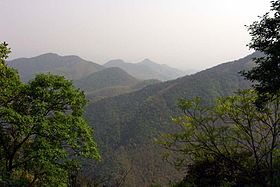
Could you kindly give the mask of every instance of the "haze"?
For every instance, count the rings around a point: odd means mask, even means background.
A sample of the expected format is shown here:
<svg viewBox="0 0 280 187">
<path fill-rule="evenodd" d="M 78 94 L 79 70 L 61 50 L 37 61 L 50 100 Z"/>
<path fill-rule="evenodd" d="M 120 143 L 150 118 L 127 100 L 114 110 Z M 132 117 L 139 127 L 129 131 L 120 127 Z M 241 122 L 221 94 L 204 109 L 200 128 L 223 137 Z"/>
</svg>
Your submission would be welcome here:
<svg viewBox="0 0 280 187">
<path fill-rule="evenodd" d="M 250 53 L 246 44 L 250 41 L 250 37 L 245 26 L 257 20 L 257 16 L 262 15 L 269 10 L 270 0 L 161 0 L 46 0 L 0 0 L 0 21 L 1 25 L 0 40 L 8 42 L 13 52 L 9 58 L 30 57 L 49 52 L 53 52 L 62 55 L 77 55 L 83 58 L 102 64 L 109 60 L 119 58 L 129 62 L 137 62 L 147 58 L 159 63 L 186 69 L 204 69 L 228 61 L 240 58 Z"/>
</svg>

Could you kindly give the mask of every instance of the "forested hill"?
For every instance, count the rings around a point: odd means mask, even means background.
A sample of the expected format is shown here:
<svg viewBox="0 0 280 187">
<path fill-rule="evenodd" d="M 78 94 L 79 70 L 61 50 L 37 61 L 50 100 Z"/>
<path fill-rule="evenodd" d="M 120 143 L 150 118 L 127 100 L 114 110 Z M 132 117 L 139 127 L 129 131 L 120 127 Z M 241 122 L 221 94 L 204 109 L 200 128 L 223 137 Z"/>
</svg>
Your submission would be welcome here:
<svg viewBox="0 0 280 187">
<path fill-rule="evenodd" d="M 138 91 L 111 98 L 105 99 L 90 105 L 87 107 L 86 116 L 95 130 L 97 141 L 102 153 L 104 162 L 98 166 L 100 173 L 105 172 L 105 175 L 111 175 L 116 176 L 123 170 L 130 171 L 127 177 L 126 186 L 146 186 L 155 183 L 167 183 L 169 179 L 174 179 L 172 178 L 179 174 L 160 159 L 162 151 L 159 147 L 154 145 L 153 139 L 163 132 L 170 132 L 173 128 L 171 121 L 171 116 L 176 116 L 181 112 L 177 109 L 176 105 L 179 98 L 190 98 L 198 96 L 202 97 L 210 101 L 217 97 L 231 94 L 239 89 L 250 88 L 249 82 L 239 75 L 239 71 L 253 67 L 252 58 L 260 55 L 259 53 L 255 53 L 246 57 L 233 62 L 225 63 L 189 76 L 166 82 L 148 86 Z"/>
<path fill-rule="evenodd" d="M 173 68 L 163 64 L 158 64 L 148 59 L 146 59 L 138 63 L 127 63 L 120 59 L 115 59 L 117 60 L 112 60 L 103 65 L 106 67 L 118 67 L 124 70 L 133 76 L 139 79 L 145 80 L 148 79 L 156 79 L 165 81 L 168 80 L 174 79 L 182 76 L 186 74 L 185 73 L 175 68 Z"/>
<path fill-rule="evenodd" d="M 88 99 L 92 102 L 108 97 L 110 97 L 126 93 L 132 92 L 136 90 L 138 90 L 148 85 L 153 84 L 154 84 L 161 81 L 155 80 L 139 80 L 128 74 L 128 73 L 121 69 L 116 67 L 111 67 L 113 68 L 107 68 L 103 70 L 93 73 L 87 76 L 80 79 L 74 81 L 74 84 L 79 88 L 85 91 Z"/>
<path fill-rule="evenodd" d="M 100 65 L 83 59 L 77 56 L 72 55 L 70 56 L 61 56 L 54 53 L 49 53 L 30 58 L 19 58 L 8 62 L 9 66 L 13 67 L 18 70 L 20 74 L 23 81 L 27 81 L 34 78 L 35 74 L 49 72 L 60 75 L 64 75 L 68 79 L 75 80 L 83 77 L 95 72 L 105 69 L 106 68 Z"/>
<path fill-rule="evenodd" d="M 237 73 L 241 70 L 252 67 L 253 63 L 250 63 L 252 58 L 260 55 L 259 53 L 255 53 L 242 59 L 217 66 L 192 75 L 161 83 L 156 80 L 152 80 L 141 82 L 119 68 L 106 68 L 102 66 L 82 59 L 76 56 L 61 56 L 54 54 L 47 54 L 32 58 L 24 58 L 18 59 L 8 62 L 10 66 L 17 68 L 24 81 L 31 79 L 36 74 L 42 72 L 49 72 L 66 76 L 66 78 L 74 80 L 75 84 L 87 91 L 87 96 L 98 102 L 91 102 L 88 106 L 85 114 L 94 130 L 97 143 L 102 153 L 102 162 L 98 164 L 94 164 L 94 168 L 87 163 L 86 170 L 87 176 L 92 176 L 95 180 L 107 178 L 112 179 L 122 178 L 124 173 L 128 173 L 125 182 L 125 186 L 147 186 L 158 183 L 166 183 L 170 180 L 174 181 L 174 177 L 181 175 L 174 170 L 173 166 L 169 165 L 161 159 L 162 150 L 154 142 L 154 138 L 157 138 L 160 133 L 174 131 L 171 121 L 171 117 L 180 114 L 176 106 L 179 98 L 189 98 L 200 96 L 210 101 L 217 97 L 231 94 L 238 89 L 248 88 L 250 85 Z M 107 180 L 110 186 L 111 180 Z M 151 63 L 146 61 L 144 64 Z M 113 97 L 115 94 L 120 96 Z"/>
<path fill-rule="evenodd" d="M 93 73 L 83 78 L 76 81 L 75 80 L 75 85 L 76 85 L 83 90 L 87 91 L 88 92 L 108 87 L 119 86 L 131 86 L 136 84 L 140 82 L 140 81 L 130 75 L 121 69 L 116 67 L 112 67 L 114 68 L 107 68 L 101 71 Z"/>
<path fill-rule="evenodd" d="M 85 91 L 88 99 L 92 101 L 96 101 L 102 99 L 106 97 L 110 97 L 134 91 L 142 88 L 148 85 L 156 83 L 161 81 L 155 80 L 139 80 L 135 78 L 123 70 L 117 67 L 107 68 L 93 62 L 84 60 L 82 58 L 73 55 L 69 56 L 61 56 L 54 53 L 45 54 L 30 58 L 21 58 L 10 61 L 8 61 L 8 65 L 17 69 L 23 81 L 26 82 L 34 78 L 36 74 L 43 73 L 50 73 L 64 76 L 68 79 L 73 80 L 74 85 Z"/>
</svg>

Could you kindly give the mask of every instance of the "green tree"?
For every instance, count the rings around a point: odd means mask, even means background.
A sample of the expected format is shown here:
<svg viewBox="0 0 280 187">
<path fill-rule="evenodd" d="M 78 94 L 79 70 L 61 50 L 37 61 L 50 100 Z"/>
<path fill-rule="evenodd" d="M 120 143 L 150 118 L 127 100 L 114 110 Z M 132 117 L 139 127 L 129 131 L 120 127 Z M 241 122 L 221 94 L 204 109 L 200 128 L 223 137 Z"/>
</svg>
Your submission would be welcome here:
<svg viewBox="0 0 280 187">
<path fill-rule="evenodd" d="M 187 100 L 182 100 L 179 105 L 184 112 L 183 116 L 173 119 L 181 128 L 181 132 L 166 135 L 164 141 L 159 142 L 171 153 L 174 164 L 180 168 L 184 168 L 188 171 L 185 180 L 185 184 L 196 184 L 193 186 L 205 186 L 206 184 L 214 186 L 222 186 L 226 185 L 233 186 L 263 186 L 279 184 L 279 177 L 277 172 L 279 168 L 279 158 L 280 154 L 279 150 L 280 142 L 279 136 L 280 130 L 279 124 L 280 118 L 280 99 L 276 99 L 265 104 L 261 111 L 255 106 L 255 102 L 258 97 L 254 91 L 242 91 L 236 95 L 224 98 L 218 99 L 216 105 L 212 107 L 201 106 L 201 99 Z"/>
<path fill-rule="evenodd" d="M 252 37 L 251 42 L 249 45 L 250 48 L 264 53 L 263 57 L 255 59 L 257 66 L 251 70 L 241 73 L 249 80 L 255 82 L 254 86 L 258 93 L 260 97 L 259 102 L 264 101 L 275 96 L 279 93 L 280 85 L 280 1 L 271 1 L 271 11 L 262 16 L 259 21 L 256 21 L 248 27 L 249 32 Z"/>
<path fill-rule="evenodd" d="M 62 77 L 49 74 L 41 74 L 27 84 L 21 82 L 18 74 L 15 70 L 7 66 L 5 60 L 8 56 L 10 50 L 4 42 L 0 46 L 0 146 L 0 171 L 1 169 L 0 183 L 7 186 L 22 185 L 45 186 L 66 186 L 70 184 L 75 172 L 79 167 L 79 162 L 81 158 L 99 159 L 99 155 L 96 144 L 93 137 L 92 130 L 88 125 L 83 116 L 84 107 L 86 103 L 86 100 L 83 92 L 75 88 L 72 83 Z"/>
</svg>

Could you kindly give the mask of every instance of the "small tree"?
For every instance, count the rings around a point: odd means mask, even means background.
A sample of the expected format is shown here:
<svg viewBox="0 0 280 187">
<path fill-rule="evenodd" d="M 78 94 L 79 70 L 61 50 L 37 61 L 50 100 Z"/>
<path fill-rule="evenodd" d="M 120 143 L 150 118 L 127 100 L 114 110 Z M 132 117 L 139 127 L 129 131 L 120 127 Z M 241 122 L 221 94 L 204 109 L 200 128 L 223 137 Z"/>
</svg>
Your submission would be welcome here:
<svg viewBox="0 0 280 187">
<path fill-rule="evenodd" d="M 254 86 L 258 93 L 260 97 L 259 102 L 265 101 L 268 99 L 278 95 L 280 87 L 280 1 L 278 0 L 276 1 L 272 1 L 271 7 L 271 11 L 262 16 L 260 20 L 253 22 L 253 24 L 248 27 L 249 32 L 252 37 L 251 42 L 249 45 L 250 48 L 264 53 L 264 57 L 259 58 L 255 59 L 257 66 L 247 72 L 243 72 L 243 75 L 249 80 L 255 82 Z"/>
<path fill-rule="evenodd" d="M 249 185 L 256 186 L 275 185 L 280 179 L 276 177 L 278 174 L 280 152 L 279 151 L 280 141 L 279 137 L 280 129 L 279 125 L 280 117 L 280 98 L 265 104 L 261 112 L 255 105 L 256 98 L 258 98 L 254 91 L 244 91 L 234 96 L 218 99 L 216 105 L 212 107 L 206 107 L 201 105 L 200 99 L 190 100 L 182 100 L 179 105 L 185 114 L 173 120 L 181 126 L 181 132 L 166 135 L 166 139 L 160 143 L 170 151 L 175 158 L 174 165 L 188 169 L 185 181 L 201 186 L 213 184 L 215 186 L 222 186 L 227 184 L 232 186 Z"/>
<path fill-rule="evenodd" d="M 25 185 L 46 186 L 51 185 L 64 186 L 69 185 L 73 176 L 72 174 L 78 169 L 80 157 L 95 159 L 100 157 L 94 140 L 92 134 L 92 130 L 88 125 L 83 116 L 83 112 L 86 100 L 83 92 L 75 88 L 72 83 L 62 77 L 49 74 L 41 74 L 27 84 L 21 82 L 18 74 L 14 69 L 10 68 L 6 65 L 5 61 L 10 51 L 4 42 L 0 46 L 0 138 L 0 162 L 1 178 L 3 184 L 8 186 L 18 185 L 13 181 L 23 181 Z"/>
</svg>

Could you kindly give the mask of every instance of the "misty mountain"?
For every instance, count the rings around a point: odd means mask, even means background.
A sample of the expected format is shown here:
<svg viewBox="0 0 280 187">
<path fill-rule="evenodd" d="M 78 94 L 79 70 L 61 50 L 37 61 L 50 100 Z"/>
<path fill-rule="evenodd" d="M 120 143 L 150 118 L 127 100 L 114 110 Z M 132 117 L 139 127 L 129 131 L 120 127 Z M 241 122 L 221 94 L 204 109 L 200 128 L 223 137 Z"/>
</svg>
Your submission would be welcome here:
<svg viewBox="0 0 280 187">
<path fill-rule="evenodd" d="M 148 86 L 138 91 L 102 100 L 91 104 L 87 107 L 86 116 L 92 126 L 95 130 L 95 136 L 103 156 L 103 162 L 94 169 L 108 176 L 117 177 L 121 171 L 130 171 L 126 179 L 125 186 L 148 186 L 156 183 L 160 184 L 163 183 L 167 184 L 169 180 L 173 180 L 181 174 L 169 165 L 161 160 L 161 156 L 164 152 L 159 146 L 155 145 L 154 139 L 159 137 L 162 132 L 173 132 L 176 128 L 172 123 L 171 118 L 182 114 L 177 107 L 177 101 L 181 98 L 191 98 L 199 96 L 206 100 L 206 104 L 210 104 L 217 97 L 230 95 L 239 89 L 249 88 L 251 84 L 237 73 L 243 70 L 253 67 L 252 58 L 260 55 L 259 53 L 255 53 L 244 58 L 231 62 L 225 63 L 198 73 L 173 80 Z M 90 173 L 92 168 L 86 168 L 86 172 Z"/>
<path fill-rule="evenodd" d="M 135 84 L 131 85 L 115 85 L 108 87 L 106 87 L 92 91 L 86 93 L 87 98 L 91 101 L 89 102 L 94 102 L 98 100 L 103 99 L 107 97 L 111 97 L 123 94 L 132 92 L 143 88 L 149 85 L 155 84 L 160 82 L 160 81 L 155 79 L 151 79 L 149 80 L 139 81 Z"/>
<path fill-rule="evenodd" d="M 131 92 L 142 88 L 148 85 L 153 84 L 159 82 L 158 80 L 139 80 L 130 75 L 123 70 L 117 67 L 107 68 L 95 63 L 88 61 L 82 59 L 82 58 L 73 55 L 69 56 L 61 56 L 54 53 L 45 54 L 30 58 L 21 58 L 10 61 L 8 61 L 8 65 L 18 70 L 20 75 L 22 79 L 26 82 L 31 79 L 37 74 L 42 73 L 51 73 L 64 76 L 68 79 L 73 80 L 74 84 L 86 92 L 87 98 L 93 101 L 122 94 Z"/>
<path fill-rule="evenodd" d="M 14 60 L 8 61 L 8 65 L 18 70 L 20 74 L 23 81 L 27 81 L 34 78 L 35 74 L 41 73 L 45 73 L 49 72 L 51 73 L 65 76 L 67 79 L 74 80 L 81 78 L 95 72 L 105 69 L 106 68 L 100 65 L 83 59 L 77 56 L 61 56 L 57 54 L 53 53 L 48 53 L 42 55 L 30 58 L 19 58 Z"/>
<path fill-rule="evenodd" d="M 185 73 L 175 68 L 170 67 L 166 65 L 158 64 L 148 59 L 146 59 L 136 64 L 124 62 L 123 60 L 117 59 L 116 60 L 112 60 L 104 64 L 105 67 L 118 67 L 124 70 L 133 76 L 139 79 L 145 80 L 148 79 L 156 79 L 166 81 L 164 80 L 169 80 L 177 78 L 182 76 L 186 74 Z"/>
<path fill-rule="evenodd" d="M 47 54 L 32 58 L 22 58 L 7 62 L 12 66 L 18 69 L 24 80 L 28 80 L 36 74 L 40 72 L 49 72 L 66 76 L 66 78 L 74 80 L 75 85 L 85 90 L 88 98 L 94 101 L 88 104 L 85 114 L 90 124 L 94 129 L 96 141 L 101 151 L 102 157 L 101 163 L 87 164 L 84 169 L 88 176 L 94 176 L 116 178 L 127 171 L 129 171 L 125 182 L 125 186 L 148 186 L 152 184 L 166 184 L 177 177 L 181 178 L 180 172 L 176 171 L 172 166 L 162 161 L 161 157 L 163 150 L 154 142 L 154 138 L 158 138 L 161 133 L 174 131 L 176 128 L 171 121 L 171 116 L 176 116 L 181 114 L 177 107 L 177 102 L 179 98 L 190 98 L 199 96 L 207 100 L 208 105 L 215 97 L 230 95 L 237 90 L 250 87 L 250 83 L 242 78 L 237 72 L 253 67 L 252 58 L 260 55 L 259 53 L 255 53 L 239 60 L 219 65 L 192 75 L 161 83 L 156 80 L 139 81 L 139 80 L 119 68 L 105 68 L 97 64 L 83 60 L 76 56 L 67 56 L 63 57 L 55 54 Z M 151 71 L 157 67 L 152 61 L 146 60 L 138 63 L 139 70 L 143 69 L 143 73 Z M 114 64 L 123 64 L 123 61 L 110 61 Z"/>
<path fill-rule="evenodd" d="M 127 73 L 123 70 L 119 68 L 115 67 L 111 67 L 113 68 L 107 68 L 105 69 L 91 74 L 76 81 L 75 80 L 75 85 L 85 91 L 88 92 L 108 87 L 119 86 L 131 86 L 136 84 L 140 82 L 140 81 Z"/>
<path fill-rule="evenodd" d="M 105 98 L 106 97 L 110 97 L 134 91 L 142 88 L 148 85 L 153 84 L 154 84 L 160 81 L 156 80 L 139 80 L 128 74 L 128 73 L 121 69 L 117 67 L 113 67 L 111 68 L 107 68 L 103 70 L 93 73 L 87 76 L 77 80 L 73 82 L 77 87 L 85 91 L 88 99 L 92 101 L 94 101 Z"/>
</svg>

